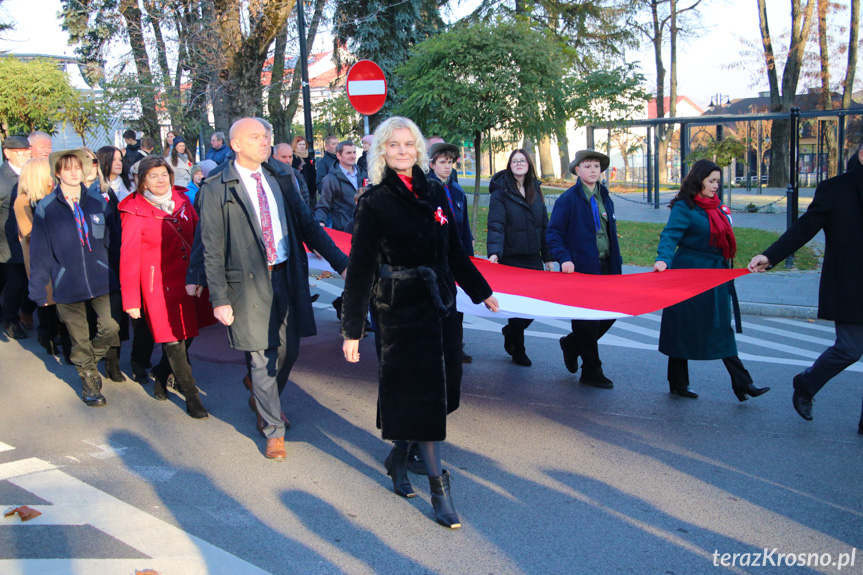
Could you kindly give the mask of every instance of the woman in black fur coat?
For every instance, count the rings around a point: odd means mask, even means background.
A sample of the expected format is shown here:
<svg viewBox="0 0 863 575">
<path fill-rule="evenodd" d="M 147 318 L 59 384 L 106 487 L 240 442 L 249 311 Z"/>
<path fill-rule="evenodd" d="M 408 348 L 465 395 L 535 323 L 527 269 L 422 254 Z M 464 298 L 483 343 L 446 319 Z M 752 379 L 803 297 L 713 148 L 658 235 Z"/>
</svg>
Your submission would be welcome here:
<svg viewBox="0 0 863 575">
<path fill-rule="evenodd" d="M 415 497 L 408 478 L 406 465 L 408 441 L 416 441 L 427 469 L 437 522 L 449 528 L 461 527 L 450 496 L 448 472 L 441 467 L 440 442 L 446 438 L 446 417 L 459 406 L 462 365 L 461 357 L 462 331 L 455 304 L 456 280 L 475 303 L 483 302 L 494 312 L 499 307 L 490 287 L 466 255 L 458 239 L 444 189 L 439 183 L 427 181 L 422 168 L 429 165 L 424 138 L 415 124 L 406 118 L 394 117 L 383 122 L 375 132 L 369 156 L 369 176 L 375 185 L 358 200 L 342 310 L 343 351 L 348 362 L 359 362 L 358 344 L 362 336 L 370 300 L 381 346 L 377 424 L 384 439 L 396 442 L 385 464 L 398 496 Z"/>
</svg>

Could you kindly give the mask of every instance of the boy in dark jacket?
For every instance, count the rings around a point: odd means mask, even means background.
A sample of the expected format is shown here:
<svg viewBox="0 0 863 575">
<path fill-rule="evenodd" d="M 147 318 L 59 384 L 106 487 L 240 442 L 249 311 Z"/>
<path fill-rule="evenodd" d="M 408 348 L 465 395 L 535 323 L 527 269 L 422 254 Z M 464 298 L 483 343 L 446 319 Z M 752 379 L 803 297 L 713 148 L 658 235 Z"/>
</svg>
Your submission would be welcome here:
<svg viewBox="0 0 863 575">
<path fill-rule="evenodd" d="M 459 148 L 454 145 L 441 142 L 431 145 L 429 150 L 430 160 L 430 170 L 427 175 L 428 180 L 439 182 L 444 187 L 455 221 L 456 229 L 460 242 L 468 256 L 474 256 L 474 246 L 467 209 L 466 195 L 463 189 L 453 178 L 453 164 L 459 157 Z M 463 363 L 471 363 L 473 357 L 463 351 L 462 356 Z M 459 316 L 463 319 L 464 314 L 459 311 Z"/>
<path fill-rule="evenodd" d="M 563 273 L 622 274 L 622 260 L 618 243 L 614 207 L 606 187 L 599 182 L 600 176 L 609 166 L 609 158 L 604 154 L 589 149 L 579 151 L 568 168 L 578 178 L 575 184 L 560 196 L 555 203 L 547 230 L 547 242 L 553 256 L 559 263 Z M 613 388 L 613 382 L 604 375 L 598 351 L 598 341 L 610 328 L 615 320 L 571 320 L 572 332 L 560 340 L 566 367 L 572 373 L 578 372 L 578 356 L 582 357 L 582 368 L 581 383 L 601 388 Z"/>
<path fill-rule="evenodd" d="M 46 305 L 48 298 L 46 286 L 51 283 L 59 316 L 68 329 L 72 342 L 71 359 L 82 381 L 82 399 L 87 406 L 103 406 L 106 402 L 100 391 L 103 384 L 96 365 L 113 346 L 119 346 L 119 326 L 112 317 L 110 294 L 119 290 L 116 265 L 120 236 L 119 219 L 98 191 L 88 191 L 81 182 L 84 173 L 89 173 L 92 161 L 82 149 L 52 153 L 49 162 L 60 183 L 51 194 L 40 201 L 34 213 L 30 252 L 31 256 L 30 297 L 39 307 Z M 91 341 L 87 315 L 89 307 L 97 315 L 97 334 Z"/>
</svg>

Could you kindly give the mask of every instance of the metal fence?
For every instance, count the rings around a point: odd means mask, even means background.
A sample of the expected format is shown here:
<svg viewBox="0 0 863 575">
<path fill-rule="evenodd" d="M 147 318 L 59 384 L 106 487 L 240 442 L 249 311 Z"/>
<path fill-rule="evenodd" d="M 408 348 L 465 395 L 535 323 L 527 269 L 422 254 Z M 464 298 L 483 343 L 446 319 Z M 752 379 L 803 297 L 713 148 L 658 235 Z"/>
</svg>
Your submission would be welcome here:
<svg viewBox="0 0 863 575">
<path fill-rule="evenodd" d="M 810 187 L 843 171 L 849 153 L 855 153 L 862 131 L 863 107 L 849 109 L 805 111 L 793 107 L 789 113 L 761 113 L 736 115 L 722 114 L 680 118 L 664 118 L 634 121 L 612 126 L 589 126 L 587 132 L 587 144 L 589 148 L 595 147 L 596 137 L 604 132 L 606 144 L 610 148 L 612 131 L 626 130 L 635 136 L 636 162 L 628 169 L 630 183 L 643 185 L 645 200 L 659 209 L 660 180 L 665 179 L 667 183 L 678 184 L 685 176 L 688 169 L 688 157 L 693 150 L 703 146 L 708 138 L 718 141 L 732 134 L 746 144 L 746 157 L 731 169 L 730 182 L 723 182 L 720 192 L 730 183 L 759 191 L 766 183 L 776 154 L 788 154 L 788 183 L 785 191 L 789 227 L 797 218 L 800 185 Z M 790 128 L 788 149 L 772 149 L 768 122 L 788 120 Z M 658 132 L 664 125 L 674 137 L 669 140 L 666 166 L 660 166 L 657 151 L 660 143 Z M 834 169 L 830 169 L 827 148 L 828 137 L 837 142 L 837 156 Z M 660 169 L 665 169 L 666 178 L 659 178 Z"/>
</svg>

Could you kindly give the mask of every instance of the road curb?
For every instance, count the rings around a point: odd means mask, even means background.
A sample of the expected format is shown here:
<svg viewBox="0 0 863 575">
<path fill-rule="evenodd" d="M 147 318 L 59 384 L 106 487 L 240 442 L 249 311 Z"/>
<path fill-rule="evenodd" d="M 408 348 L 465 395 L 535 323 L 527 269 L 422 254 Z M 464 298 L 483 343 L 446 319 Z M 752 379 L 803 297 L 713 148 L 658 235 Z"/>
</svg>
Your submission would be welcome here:
<svg viewBox="0 0 863 575">
<path fill-rule="evenodd" d="M 740 307 L 741 313 L 749 315 L 757 315 L 771 317 L 783 317 L 797 319 L 817 319 L 817 307 L 776 304 L 749 302 L 744 302 L 740 301 Z"/>
</svg>

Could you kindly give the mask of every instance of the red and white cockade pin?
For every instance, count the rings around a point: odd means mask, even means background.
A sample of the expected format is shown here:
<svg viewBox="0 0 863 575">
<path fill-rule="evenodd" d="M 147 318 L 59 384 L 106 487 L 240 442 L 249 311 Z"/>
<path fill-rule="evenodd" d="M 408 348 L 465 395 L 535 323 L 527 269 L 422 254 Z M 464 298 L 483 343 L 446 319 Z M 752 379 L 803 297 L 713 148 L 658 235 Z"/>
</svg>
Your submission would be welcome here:
<svg viewBox="0 0 863 575">
<path fill-rule="evenodd" d="M 187 221 L 188 221 L 188 218 L 185 213 L 185 205 L 183 205 L 181 209 L 181 211 L 178 215 L 178 217 L 180 217 Z"/>
<path fill-rule="evenodd" d="M 733 220 L 731 214 L 732 213 L 730 209 L 730 208 L 725 205 L 720 205 L 720 209 L 728 216 L 729 221 L 733 224 Z"/>
<path fill-rule="evenodd" d="M 442 226 L 448 222 L 448 221 L 445 215 L 444 215 L 441 207 L 438 207 L 435 212 L 435 220 Z"/>
</svg>

